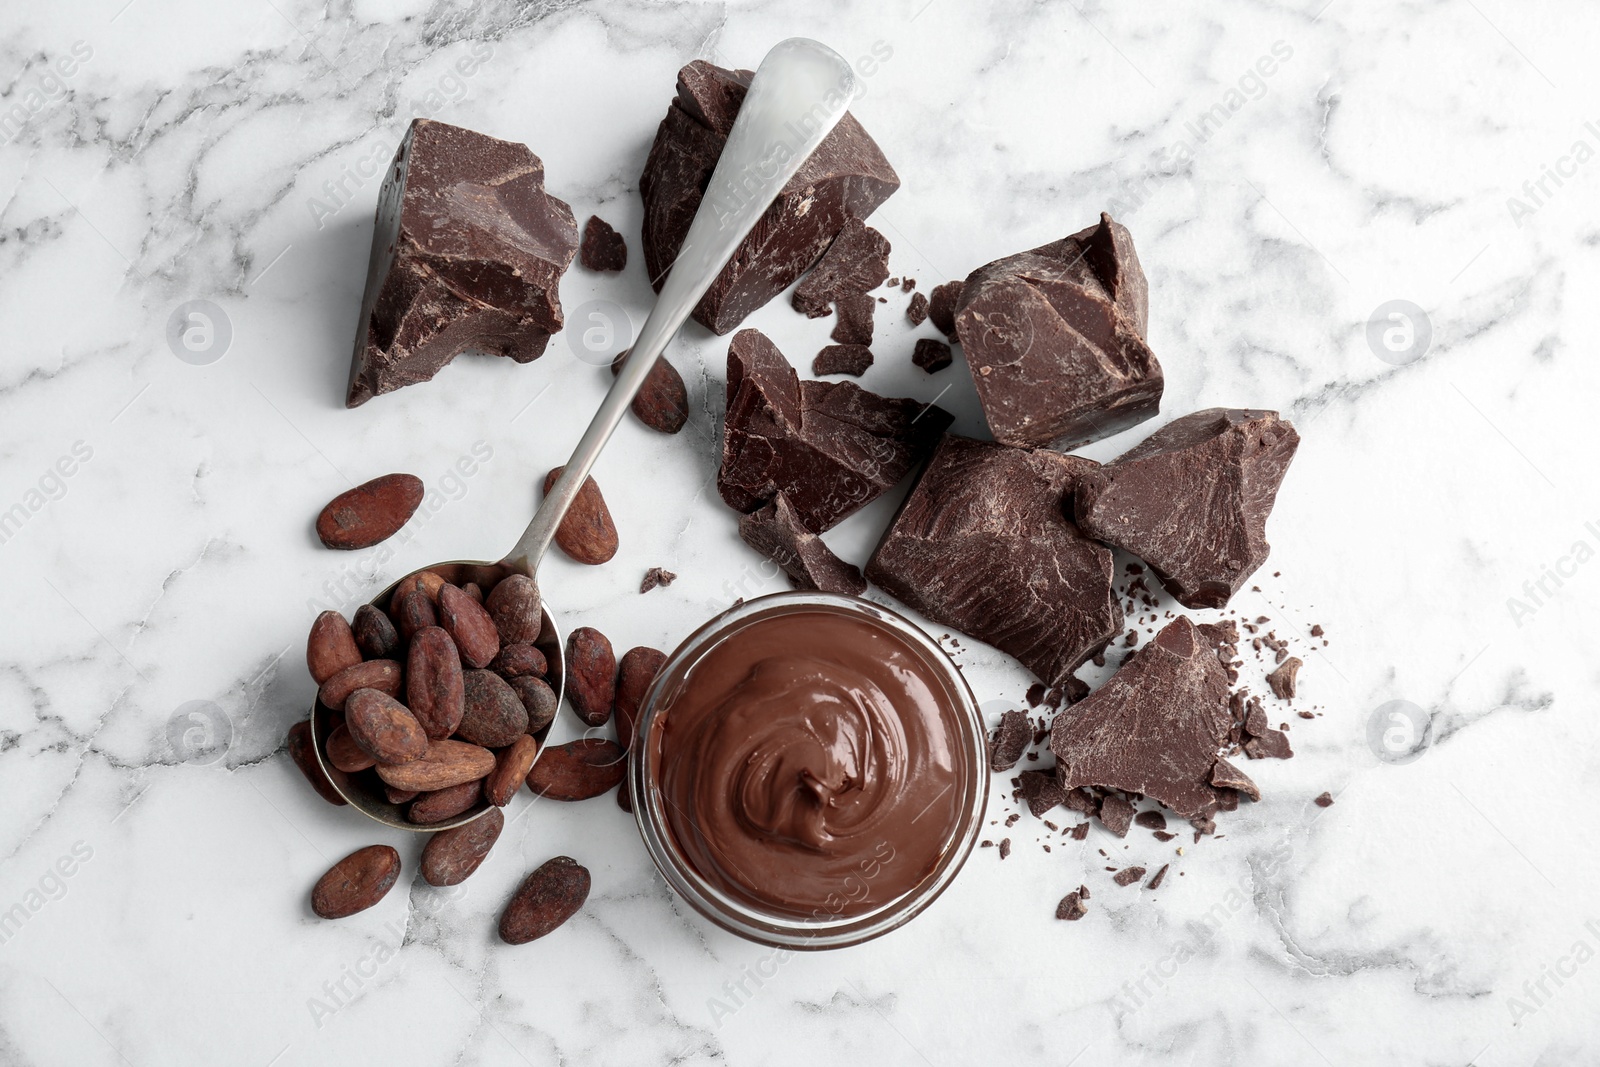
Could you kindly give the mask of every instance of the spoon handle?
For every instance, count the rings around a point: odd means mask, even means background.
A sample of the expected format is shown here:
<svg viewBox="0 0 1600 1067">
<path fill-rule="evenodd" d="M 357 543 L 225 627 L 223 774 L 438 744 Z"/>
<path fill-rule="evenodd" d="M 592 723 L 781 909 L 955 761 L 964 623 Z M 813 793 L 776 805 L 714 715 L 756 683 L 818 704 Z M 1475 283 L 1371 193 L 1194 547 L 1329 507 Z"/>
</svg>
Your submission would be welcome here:
<svg viewBox="0 0 1600 1067">
<path fill-rule="evenodd" d="M 776 45 L 761 62 L 733 125 L 706 192 L 677 257 L 625 363 L 561 474 L 544 498 L 518 542 L 502 563 L 511 569 L 532 576 L 562 520 L 599 455 L 659 357 L 732 254 L 801 166 L 844 114 L 856 88 L 851 66 L 833 50 L 808 38 L 791 38 Z"/>
</svg>

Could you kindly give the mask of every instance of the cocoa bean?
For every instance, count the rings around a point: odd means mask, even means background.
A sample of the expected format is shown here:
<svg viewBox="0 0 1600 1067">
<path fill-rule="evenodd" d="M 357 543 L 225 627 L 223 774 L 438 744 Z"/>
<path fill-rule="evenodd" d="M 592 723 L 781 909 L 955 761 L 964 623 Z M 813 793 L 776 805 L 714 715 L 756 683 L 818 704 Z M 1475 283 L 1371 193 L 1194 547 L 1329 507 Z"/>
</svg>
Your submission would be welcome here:
<svg viewBox="0 0 1600 1067">
<path fill-rule="evenodd" d="M 542 629 L 541 601 L 539 588 L 532 578 L 522 574 L 513 574 L 497 583 L 488 595 L 486 607 L 496 627 L 502 647 L 509 645 L 536 641 Z"/>
<path fill-rule="evenodd" d="M 314 680 L 320 686 L 338 672 L 361 661 L 362 655 L 349 624 L 339 612 L 330 610 L 320 613 L 315 620 L 308 636 L 306 656 L 308 668 Z"/>
<path fill-rule="evenodd" d="M 410 641 L 419 630 L 438 625 L 438 614 L 434 603 L 423 590 L 409 590 L 395 601 L 393 609 L 395 622 L 400 638 L 404 641 Z"/>
<path fill-rule="evenodd" d="M 617 530 L 600 490 L 592 477 L 587 477 L 554 535 L 555 541 L 569 557 L 580 563 L 596 565 L 606 562 L 616 554 L 619 544 Z M 564 468 L 558 467 L 549 472 L 544 481 L 544 491 L 547 495 Z"/>
<path fill-rule="evenodd" d="M 389 785 L 403 790 L 432 791 L 483 778 L 495 768 L 495 758 L 492 752 L 478 745 L 448 739 L 428 742 L 427 753 L 420 759 L 397 765 L 379 764 L 376 769 L 380 778 Z"/>
<path fill-rule="evenodd" d="M 621 782 L 626 773 L 625 753 L 617 743 L 608 739 L 587 738 L 546 749 L 527 774 L 526 783 L 533 794 L 563 801 L 578 801 L 598 796 L 615 787 Z"/>
<path fill-rule="evenodd" d="M 558 709 L 558 699 L 553 689 L 543 679 L 530 676 L 520 676 L 509 679 L 508 683 L 521 701 L 528 714 L 528 733 L 537 734 L 552 723 Z"/>
<path fill-rule="evenodd" d="M 515 644 L 503 645 L 495 660 L 490 663 L 489 668 L 504 678 L 509 679 L 529 675 L 543 677 L 548 673 L 548 665 L 545 655 L 535 645 L 524 642 Z"/>
<path fill-rule="evenodd" d="M 527 712 L 521 701 L 505 680 L 488 670 L 472 670 L 464 672 L 465 711 L 455 732 L 461 739 L 490 748 L 498 748 L 512 743 L 527 732 L 528 719 Z"/>
<path fill-rule="evenodd" d="M 638 713 L 648 690 L 667 658 L 663 652 L 647 646 L 641 646 L 629 650 L 620 660 L 615 701 L 615 723 L 618 740 L 624 750 L 631 751 L 633 744 Z"/>
<path fill-rule="evenodd" d="M 425 489 L 421 480 L 409 474 L 392 474 L 372 480 L 337 496 L 324 507 L 316 522 L 317 534 L 324 545 L 330 548 L 348 550 L 366 548 L 384 541 L 402 528 L 422 501 Z"/>
<path fill-rule="evenodd" d="M 370 660 L 357 663 L 338 672 L 321 685 L 318 696 L 324 705 L 336 711 L 342 711 L 349 696 L 358 689 L 367 688 L 375 689 L 391 697 L 398 696 L 401 687 L 402 667 L 396 660 Z"/>
<path fill-rule="evenodd" d="M 474 582 L 468 582 L 461 586 L 462 590 L 470 598 L 481 605 L 485 602 L 484 594 L 480 586 Z"/>
<path fill-rule="evenodd" d="M 485 609 L 456 586 L 446 584 L 440 588 L 438 596 L 439 623 L 455 642 L 465 665 L 475 668 L 486 668 L 499 651 L 500 643 L 494 623 Z"/>
<path fill-rule="evenodd" d="M 513 895 L 500 919 L 499 935 L 507 944 L 523 944 L 544 936 L 559 927 L 580 909 L 587 898 L 591 884 L 590 872 L 570 857 L 558 856 L 546 862 L 527 876 Z"/>
<path fill-rule="evenodd" d="M 302 720 L 292 725 L 287 735 L 287 749 L 292 760 L 310 784 L 323 799 L 336 806 L 346 805 L 348 801 L 339 793 L 318 762 L 314 749 L 314 739 L 309 721 Z"/>
<path fill-rule="evenodd" d="M 346 722 L 351 739 L 380 764 L 402 764 L 421 758 L 427 753 L 428 739 L 421 725 L 406 707 L 391 696 L 374 689 L 356 689 L 346 701 Z"/>
<path fill-rule="evenodd" d="M 485 779 L 484 796 L 490 804 L 500 807 L 505 806 L 525 780 L 538 752 L 538 743 L 531 735 L 522 734 L 508 747 L 497 753 L 495 770 Z"/>
<path fill-rule="evenodd" d="M 382 788 L 387 800 L 392 804 L 399 805 L 406 804 L 421 794 L 414 790 L 401 790 L 383 783 Z"/>
<path fill-rule="evenodd" d="M 689 412 L 687 392 L 683 379 L 674 366 L 664 357 L 659 356 L 630 406 L 635 416 L 646 425 L 662 433 L 677 434 L 686 423 Z M 630 353 L 625 351 L 617 356 L 610 367 L 614 377 L 619 373 Z"/>
<path fill-rule="evenodd" d="M 431 886 L 444 887 L 460 884 L 481 865 L 504 828 L 504 815 L 498 808 L 494 808 L 465 825 L 444 830 L 432 835 L 421 855 L 421 870 L 424 878 Z"/>
<path fill-rule="evenodd" d="M 412 823 L 425 824 L 445 821 L 463 813 L 477 804 L 482 795 L 482 780 L 475 780 L 434 791 L 420 793 L 410 806 L 407 817 Z"/>
<path fill-rule="evenodd" d="M 352 625 L 355 642 L 364 657 L 370 659 L 396 659 L 400 650 L 400 636 L 394 624 L 385 612 L 370 603 L 357 608 Z"/>
<path fill-rule="evenodd" d="M 566 689 L 568 701 L 581 719 L 589 726 L 602 726 L 611 717 L 616 694 L 617 662 L 610 642 L 602 633 L 590 627 L 578 627 L 568 637 L 566 666 Z"/>
<path fill-rule="evenodd" d="M 424 570 L 409 575 L 397 583 L 391 595 L 391 613 L 402 596 L 411 591 L 422 591 L 431 603 L 436 601 L 439 589 L 446 583 L 443 577 L 432 571 Z"/>
<path fill-rule="evenodd" d="M 375 765 L 376 759 L 357 744 L 345 723 L 341 723 L 330 732 L 325 743 L 325 752 L 330 763 L 337 769 L 348 774 L 358 773 Z"/>
<path fill-rule="evenodd" d="M 463 670 L 456 645 L 443 628 L 432 626 L 421 629 L 412 637 L 407 660 L 406 684 L 407 704 L 430 740 L 441 740 L 452 735 L 460 724 L 465 707 Z"/>
<path fill-rule="evenodd" d="M 399 853 L 388 845 L 370 845 L 356 851 L 337 862 L 319 879 L 312 891 L 311 902 L 314 913 L 325 919 L 343 918 L 370 908 L 381 900 L 397 881 L 401 866 Z"/>
</svg>

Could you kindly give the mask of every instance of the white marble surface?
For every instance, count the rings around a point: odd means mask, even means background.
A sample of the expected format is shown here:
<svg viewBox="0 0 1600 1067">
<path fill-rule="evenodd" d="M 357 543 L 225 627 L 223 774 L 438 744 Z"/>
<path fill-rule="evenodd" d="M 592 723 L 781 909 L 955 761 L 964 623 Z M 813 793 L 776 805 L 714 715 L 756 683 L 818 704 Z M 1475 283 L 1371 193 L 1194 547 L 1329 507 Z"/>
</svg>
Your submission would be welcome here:
<svg viewBox="0 0 1600 1067">
<path fill-rule="evenodd" d="M 1600 1038 L 1600 868 L 1583 825 L 1599 794 L 1594 663 L 1600 508 L 1592 440 L 1600 247 L 1593 5 L 1499 0 L 1227 0 L 1214 6 L 890 0 L 881 4 L 91 0 L 10 6 L 0 16 L 0 103 L 14 112 L 0 148 L 0 508 L 24 508 L 0 549 L 6 595 L 0 670 L 0 911 L 23 906 L 0 945 L 0 1063 L 782 1063 L 1592 1064 Z M 670 897 L 615 805 L 526 805 L 484 868 L 458 893 L 413 883 L 418 844 L 313 797 L 280 746 L 313 690 L 301 661 L 302 637 L 326 586 L 345 604 L 417 563 L 502 551 L 530 514 L 534 477 L 563 459 L 609 380 L 557 341 L 534 365 L 465 357 L 430 383 L 346 412 L 340 405 L 377 184 L 341 177 L 384 157 L 417 112 L 531 144 L 580 220 L 598 210 L 627 234 L 636 258 L 620 280 L 573 270 L 562 284 L 567 308 L 606 297 L 642 318 L 648 292 L 637 254 L 637 175 L 679 66 L 697 55 L 744 66 L 793 33 L 821 37 L 852 58 L 891 48 L 855 107 L 905 184 L 874 218 L 922 288 L 1083 227 L 1108 203 L 1133 230 L 1152 286 L 1150 341 L 1168 373 L 1163 418 L 1217 403 L 1282 409 L 1305 437 L 1269 528 L 1274 555 L 1240 608 L 1295 636 L 1321 622 L 1333 641 L 1302 672 L 1303 694 L 1324 716 L 1295 726 L 1296 759 L 1249 767 L 1268 793 L 1181 855 L 1142 832 L 1042 850 L 1024 821 L 1008 861 L 982 849 L 947 895 L 911 926 L 870 946 L 785 960 L 710 928 Z M 670 645 L 732 596 L 774 589 L 712 489 L 725 344 L 693 327 L 672 351 L 695 396 L 690 428 L 669 440 L 628 422 L 597 469 L 624 535 L 621 554 L 599 570 L 551 560 L 544 583 L 561 610 L 629 644 Z M 388 558 L 323 551 L 308 520 L 338 490 L 390 469 L 419 473 L 439 495 Z M 565 851 L 592 867 L 595 891 L 582 915 L 546 941 L 510 950 L 492 934 L 500 905 L 525 869 Z M 405 882 L 373 911 L 335 924 L 309 915 L 307 889 L 331 860 L 376 839 L 404 848 Z M 891 311 L 868 387 L 943 400 L 967 433 L 982 426 L 961 367 L 931 380 L 909 366 L 910 332 Z M 1365 740 L 1370 715 L 1394 698 L 1429 710 L 1435 744 L 1410 765 L 1380 764 Z M 224 357 L 204 367 L 177 360 L 164 338 L 169 315 L 195 298 L 221 307 L 233 333 Z M 1365 338 L 1368 316 L 1392 298 L 1427 310 L 1432 347 L 1402 368 L 1377 359 Z M 961 661 L 985 700 L 1016 701 L 1029 679 L 1004 658 L 966 641 Z M 752 318 L 801 363 L 829 329 L 776 303 Z M 1160 893 L 1113 886 L 1097 847 L 1123 862 L 1174 864 Z M 859 562 L 895 502 L 885 499 L 829 537 Z M 1082 881 L 1094 890 L 1085 920 L 1056 922 L 1054 901 Z M 225 746 L 194 750 L 190 702 L 210 713 Z M 652 564 L 683 576 L 643 599 L 634 590 Z M 1244 76 L 1276 47 L 1289 55 L 1257 84 Z M 1218 103 L 1226 116 L 1201 140 L 1188 126 Z M 493 451 L 466 479 L 447 476 L 476 447 Z M 1145 432 L 1087 450 L 1106 459 Z"/>
</svg>

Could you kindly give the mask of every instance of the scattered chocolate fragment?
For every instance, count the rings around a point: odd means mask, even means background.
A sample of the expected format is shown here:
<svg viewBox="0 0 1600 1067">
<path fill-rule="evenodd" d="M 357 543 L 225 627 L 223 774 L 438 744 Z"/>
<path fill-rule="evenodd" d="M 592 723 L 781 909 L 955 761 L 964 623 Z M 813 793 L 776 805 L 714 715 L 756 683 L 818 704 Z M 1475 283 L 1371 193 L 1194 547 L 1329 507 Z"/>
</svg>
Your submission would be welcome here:
<svg viewBox="0 0 1600 1067">
<path fill-rule="evenodd" d="M 410 474 L 391 474 L 368 481 L 341 494 L 324 506 L 316 521 L 316 532 L 321 543 L 328 548 L 344 550 L 364 549 L 382 542 L 397 533 L 413 515 L 424 497 L 424 486 L 420 479 Z"/>
<path fill-rule="evenodd" d="M 1073 827 L 1070 833 L 1071 837 L 1076 840 L 1081 841 L 1086 839 L 1090 828 L 1090 823 L 1086 821 Z"/>
<path fill-rule="evenodd" d="M 1154 830 L 1166 830 L 1167 821 L 1164 815 L 1158 810 L 1147 810 L 1138 813 L 1135 817 L 1135 822 L 1142 827 Z"/>
<path fill-rule="evenodd" d="M 993 736 L 990 751 L 990 769 L 994 772 L 1001 772 L 1012 769 L 1021 758 L 1022 754 L 1031 740 L 1033 732 L 1027 713 L 1020 710 L 1009 710 L 1002 713 L 1001 720 Z"/>
<path fill-rule="evenodd" d="M 858 596 L 866 591 L 866 583 L 859 568 L 838 558 L 820 537 L 806 529 L 785 493 L 779 492 L 771 502 L 739 519 L 739 535 L 746 544 L 779 565 L 795 588 Z"/>
<path fill-rule="evenodd" d="M 781 292 L 812 266 L 852 219 L 865 219 L 898 188 L 900 181 L 881 152 L 854 117 L 847 113 L 785 186 L 756 229 L 741 244 L 695 308 L 694 318 L 718 334 L 730 333 L 749 314 Z M 709 182 L 753 74 L 747 70 L 727 70 L 698 59 L 679 70 L 676 95 L 658 129 L 639 184 L 644 206 L 642 244 L 648 276 L 658 290 L 684 239 L 703 198 L 709 194 L 716 203 L 738 204 L 746 194 L 739 187 L 711 188 Z"/>
<path fill-rule="evenodd" d="M 1113 588 L 1114 564 L 1110 551 L 1083 536 L 1063 510 L 1079 479 L 1094 468 L 1092 461 L 1051 451 L 1029 451 L 947 434 L 937 448 L 867 565 L 866 578 L 935 622 L 954 627 L 1012 655 L 1048 685 L 1062 684 L 1122 627 L 1122 612 Z"/>
<path fill-rule="evenodd" d="M 1274 671 L 1267 676 L 1267 683 L 1276 697 L 1283 700 L 1291 700 L 1295 697 L 1297 674 L 1303 664 L 1299 657 L 1287 657 Z"/>
<path fill-rule="evenodd" d="M 1167 831 L 1153 831 L 1152 836 L 1159 841 L 1166 842 L 1174 839 L 1177 835 Z"/>
<path fill-rule="evenodd" d="M 1025 694 L 1025 698 L 1030 707 L 1037 707 L 1044 702 L 1047 691 L 1047 687 L 1042 683 L 1036 682 L 1031 684 Z"/>
<path fill-rule="evenodd" d="M 953 361 L 952 351 L 948 344 L 931 338 L 919 338 L 915 344 L 912 359 L 913 363 L 927 373 L 936 373 L 950 366 Z"/>
<path fill-rule="evenodd" d="M 909 277 L 904 277 L 901 282 L 901 288 L 903 292 L 911 292 L 915 287 L 916 283 L 916 279 Z"/>
<path fill-rule="evenodd" d="M 1272 411 L 1214 408 L 1188 415 L 1158 430 L 1139 445 L 1081 480 L 1074 515 L 1085 533 L 1137 555 L 1152 567 L 1168 591 L 1186 607 L 1222 607 L 1269 555 L 1264 529 L 1280 485 L 1300 440 L 1292 425 Z"/>
<path fill-rule="evenodd" d="M 646 425 L 662 433 L 677 434 L 687 422 L 689 411 L 687 388 L 679 372 L 664 355 L 657 360 L 630 406 L 635 416 Z M 630 353 L 625 351 L 612 360 L 611 369 L 613 377 L 617 375 Z"/>
<path fill-rule="evenodd" d="M 1100 820 L 1107 829 L 1119 837 L 1125 837 L 1132 825 L 1135 811 L 1131 802 L 1118 794 L 1109 794 L 1102 799 L 1097 813 Z"/>
<path fill-rule="evenodd" d="M 873 364 L 874 358 L 870 348 L 864 345 L 854 344 L 836 344 L 824 347 L 813 360 L 812 371 L 814 375 L 849 375 L 859 377 Z"/>
<path fill-rule="evenodd" d="M 812 319 L 828 315 L 830 304 L 848 295 L 863 295 L 883 284 L 888 275 L 887 261 L 891 250 L 890 244 L 884 236 L 855 217 L 850 217 L 816 265 L 796 287 L 792 300 L 793 307 Z"/>
<path fill-rule="evenodd" d="M 999 843 L 998 850 L 998 855 L 1001 860 L 1007 859 L 1011 851 L 1011 842 L 1009 838 L 1005 838 Z"/>
<path fill-rule="evenodd" d="M 1324 634 L 1324 628 L 1319 624 L 1315 624 L 1310 628 L 1309 633 L 1311 637 L 1321 638 Z"/>
<path fill-rule="evenodd" d="M 1278 730 L 1269 728 L 1246 743 L 1245 752 L 1251 759 L 1268 758 L 1288 759 L 1293 757 L 1292 747 L 1286 734 Z"/>
<path fill-rule="evenodd" d="M 1060 785 L 1053 772 L 1027 770 L 1020 773 L 1020 794 L 1027 804 L 1031 813 L 1036 817 L 1040 817 L 1068 799 L 1068 794 Z"/>
<path fill-rule="evenodd" d="M 1220 788 L 1233 790 L 1248 797 L 1255 802 L 1261 799 L 1260 789 L 1249 776 L 1225 759 L 1218 757 L 1212 769 L 1209 780 L 1211 784 Z"/>
<path fill-rule="evenodd" d="M 732 339 L 728 355 L 727 413 L 718 488 L 726 504 L 741 513 L 753 512 L 783 492 L 804 527 L 815 534 L 827 530 L 898 483 L 933 446 L 953 418 L 941 408 L 911 399 L 881 397 L 850 382 L 801 381 L 782 353 L 758 330 L 743 330 Z"/>
<path fill-rule="evenodd" d="M 951 281 L 935 287 L 932 291 L 928 309 L 928 318 L 936 328 L 947 337 L 952 337 L 956 334 L 955 315 L 964 287 L 964 281 Z"/>
<path fill-rule="evenodd" d="M 588 270 L 600 272 L 618 272 L 625 268 L 627 260 L 627 247 L 622 235 L 598 216 L 591 216 L 585 225 L 579 252 L 581 264 Z"/>
<path fill-rule="evenodd" d="M 1141 880 L 1147 871 L 1143 866 L 1131 866 L 1117 871 L 1112 878 L 1119 886 L 1125 887 Z"/>
<path fill-rule="evenodd" d="M 1330 792 L 1325 791 L 1314 799 L 1314 803 L 1319 807 L 1326 808 L 1333 804 L 1334 800 Z"/>
<path fill-rule="evenodd" d="M 1146 283 L 1126 229 L 1103 213 L 1097 225 L 1051 244 L 986 264 L 967 277 L 954 321 L 989 426 L 997 440 L 1014 445 L 1074 447 L 1117 433 L 1156 414 L 1163 389 L 1163 372 L 1145 341 L 1147 310 Z"/>
<path fill-rule="evenodd" d="M 1054 916 L 1059 920 L 1074 921 L 1082 918 L 1087 912 L 1087 908 L 1083 901 L 1086 895 L 1075 891 L 1067 894 L 1059 903 Z"/>
<path fill-rule="evenodd" d="M 838 318 L 830 337 L 834 342 L 844 345 L 871 346 L 874 334 L 874 318 L 876 303 L 870 295 L 850 293 L 841 295 L 836 302 Z"/>
<path fill-rule="evenodd" d="M 1220 806 L 1220 791 L 1208 781 L 1217 753 L 1227 738 L 1231 722 L 1228 685 L 1221 660 L 1187 617 L 1180 616 L 1164 627 L 1149 644 L 1127 659 L 1113 676 L 1081 702 L 1055 718 L 1050 743 L 1064 787 L 1091 786 L 1129 791 L 1151 797 L 1186 818 L 1204 817 Z"/>
<path fill-rule="evenodd" d="M 1154 890 L 1159 888 L 1163 882 L 1170 865 L 1165 863 L 1146 884 L 1145 888 L 1148 890 Z"/>
<path fill-rule="evenodd" d="M 641 582 L 639 593 L 644 594 L 658 587 L 668 587 L 678 578 L 676 574 L 659 567 L 652 567 L 646 573 Z"/>
<path fill-rule="evenodd" d="M 906 315 L 908 322 L 913 326 L 920 326 L 929 316 L 929 299 L 923 294 L 919 292 L 913 295 L 907 306 Z"/>
<path fill-rule="evenodd" d="M 543 353 L 550 336 L 564 325 L 557 286 L 578 247 L 576 223 L 568 204 L 545 193 L 543 164 L 527 147 L 435 121 L 417 118 L 411 125 L 380 190 L 365 292 L 345 404 L 354 408 L 377 395 L 429 379 L 464 350 L 477 350 L 528 363 Z"/>
</svg>

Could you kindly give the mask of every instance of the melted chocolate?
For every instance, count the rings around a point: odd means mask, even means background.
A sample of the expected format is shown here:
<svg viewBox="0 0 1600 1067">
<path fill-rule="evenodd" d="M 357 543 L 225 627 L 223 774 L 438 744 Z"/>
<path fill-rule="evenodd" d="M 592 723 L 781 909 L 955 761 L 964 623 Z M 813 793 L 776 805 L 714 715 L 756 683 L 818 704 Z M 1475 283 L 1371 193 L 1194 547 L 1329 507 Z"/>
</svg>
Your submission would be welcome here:
<svg viewBox="0 0 1600 1067">
<path fill-rule="evenodd" d="M 706 651 L 662 706 L 656 787 L 664 803 L 669 831 L 695 870 L 714 888 L 762 909 L 825 918 L 858 916 L 906 895 L 934 869 L 959 833 L 967 784 L 978 771 L 962 741 L 958 712 L 933 666 L 895 633 L 865 617 L 821 607 L 752 619 Z"/>
</svg>

